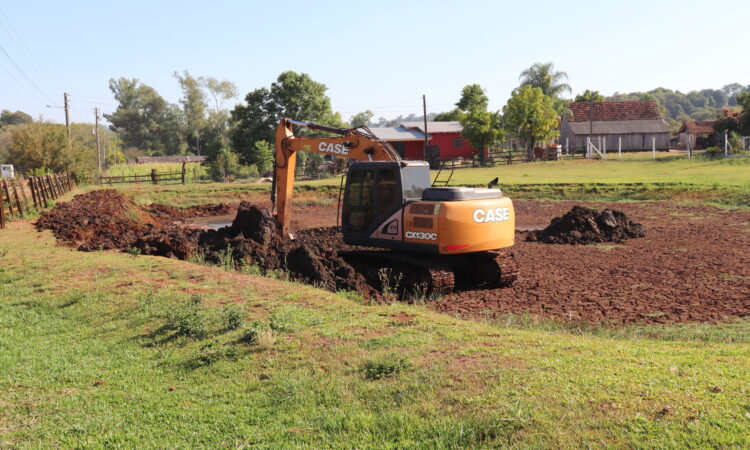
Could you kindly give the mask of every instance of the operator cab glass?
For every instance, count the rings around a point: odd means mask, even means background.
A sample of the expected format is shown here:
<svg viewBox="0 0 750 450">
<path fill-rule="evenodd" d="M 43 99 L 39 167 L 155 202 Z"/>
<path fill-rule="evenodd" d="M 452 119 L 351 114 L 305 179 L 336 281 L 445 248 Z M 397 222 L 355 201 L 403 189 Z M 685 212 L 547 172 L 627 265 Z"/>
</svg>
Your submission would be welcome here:
<svg viewBox="0 0 750 450">
<path fill-rule="evenodd" d="M 348 173 L 342 211 L 342 231 L 346 234 L 353 235 L 368 236 L 385 220 L 401 209 L 406 201 L 419 200 L 425 188 L 429 187 L 429 172 L 427 166 L 411 166 L 411 162 L 407 164 L 393 161 L 383 162 L 355 162 L 351 164 Z"/>
</svg>

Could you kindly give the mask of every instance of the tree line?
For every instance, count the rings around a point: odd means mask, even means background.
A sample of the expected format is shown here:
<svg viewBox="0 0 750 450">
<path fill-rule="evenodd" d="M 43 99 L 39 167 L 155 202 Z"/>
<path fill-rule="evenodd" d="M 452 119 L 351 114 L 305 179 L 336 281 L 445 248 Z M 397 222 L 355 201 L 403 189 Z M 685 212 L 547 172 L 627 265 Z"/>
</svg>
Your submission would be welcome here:
<svg viewBox="0 0 750 450">
<path fill-rule="evenodd" d="M 177 103 L 169 103 L 152 87 L 135 78 L 109 79 L 109 88 L 118 105 L 113 112 L 104 116 L 110 123 L 109 127 L 100 127 L 103 144 L 107 149 L 107 165 L 142 155 L 206 155 L 216 178 L 227 178 L 252 165 L 253 173 L 266 174 L 272 167 L 274 131 L 279 119 L 285 117 L 339 127 L 375 126 L 394 127 L 405 121 L 422 121 L 422 115 L 411 114 L 390 120 L 382 117 L 375 121 L 373 111 L 366 110 L 350 117 L 348 123 L 332 109 L 326 86 L 304 73 L 283 72 L 268 86 L 252 90 L 237 104 L 238 90 L 232 82 L 182 71 L 172 74 L 182 93 Z M 566 72 L 555 70 L 553 63 L 537 63 L 520 73 L 519 84 L 500 111 L 490 111 L 486 91 L 478 84 L 467 85 L 461 91 L 453 110 L 428 114 L 427 120 L 462 122 L 464 137 L 476 148 L 483 149 L 497 145 L 511 135 L 524 142 L 530 160 L 536 143 L 557 136 L 559 117 L 570 113 L 567 107 L 571 100 L 564 97 L 571 92 Z M 80 175 L 94 172 L 96 168 L 96 148 L 91 124 L 73 124 L 69 143 L 64 125 L 34 120 L 24 112 L 3 110 L 0 116 L 0 158 L 17 165 L 20 171 L 73 171 Z M 750 110 L 750 87 L 734 83 L 717 90 L 707 89 L 686 93 L 660 88 L 644 93 L 616 94 L 606 97 L 595 91 L 586 90 L 571 101 L 640 100 L 656 100 L 668 124 L 675 130 L 683 120 L 703 120 L 716 118 L 725 112 Z M 750 119 L 747 114 L 738 114 L 721 120 L 722 128 L 739 133 L 750 134 Z M 300 167 L 317 167 L 323 159 L 319 154 L 299 154 Z"/>
</svg>

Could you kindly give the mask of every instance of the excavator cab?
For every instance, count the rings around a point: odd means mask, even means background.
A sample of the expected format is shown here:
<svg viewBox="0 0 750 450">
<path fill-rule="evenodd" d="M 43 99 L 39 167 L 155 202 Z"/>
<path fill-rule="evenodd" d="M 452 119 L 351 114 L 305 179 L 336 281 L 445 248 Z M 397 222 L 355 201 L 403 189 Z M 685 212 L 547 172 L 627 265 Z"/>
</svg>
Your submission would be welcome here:
<svg viewBox="0 0 750 450">
<path fill-rule="evenodd" d="M 358 162 L 354 161 L 350 166 L 347 177 L 342 210 L 342 230 L 345 240 L 354 242 L 360 239 L 367 239 L 375 233 L 382 238 L 393 240 L 400 239 L 401 226 L 399 218 L 393 216 L 401 211 L 406 203 L 421 199 L 423 191 L 430 187 L 429 168 L 426 162 L 418 161 L 376 161 Z"/>
</svg>

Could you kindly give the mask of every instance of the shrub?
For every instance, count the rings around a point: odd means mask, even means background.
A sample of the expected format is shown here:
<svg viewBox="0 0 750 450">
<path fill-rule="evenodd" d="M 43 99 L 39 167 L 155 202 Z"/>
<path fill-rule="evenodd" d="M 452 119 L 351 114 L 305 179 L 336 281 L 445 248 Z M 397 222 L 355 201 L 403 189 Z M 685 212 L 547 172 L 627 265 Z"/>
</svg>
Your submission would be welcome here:
<svg viewBox="0 0 750 450">
<path fill-rule="evenodd" d="M 225 329 L 231 330 L 235 330 L 241 327 L 245 320 L 245 312 L 243 308 L 238 304 L 231 304 L 223 307 L 221 311 L 221 318 Z"/>
<path fill-rule="evenodd" d="M 167 317 L 166 329 L 174 330 L 176 335 L 180 335 L 198 338 L 205 336 L 208 331 L 208 319 L 201 305 L 202 301 L 201 297 L 197 295 L 192 295 L 187 305 L 177 307 L 170 311 Z"/>
<path fill-rule="evenodd" d="M 364 378 L 370 380 L 376 380 L 385 378 L 401 372 L 409 368 L 411 365 L 407 358 L 398 356 L 394 354 L 374 360 L 373 359 L 365 361 L 361 368 Z"/>
</svg>

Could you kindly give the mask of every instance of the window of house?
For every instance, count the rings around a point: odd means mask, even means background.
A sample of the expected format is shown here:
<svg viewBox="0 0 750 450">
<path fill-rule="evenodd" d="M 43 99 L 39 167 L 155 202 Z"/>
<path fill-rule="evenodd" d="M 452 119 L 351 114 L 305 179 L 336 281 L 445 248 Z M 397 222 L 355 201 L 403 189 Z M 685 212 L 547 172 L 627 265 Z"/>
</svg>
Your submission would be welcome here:
<svg viewBox="0 0 750 450">
<path fill-rule="evenodd" d="M 454 148 L 458 149 L 463 148 L 464 145 L 463 138 L 458 137 L 454 137 L 453 140 L 453 148 Z"/>
</svg>

